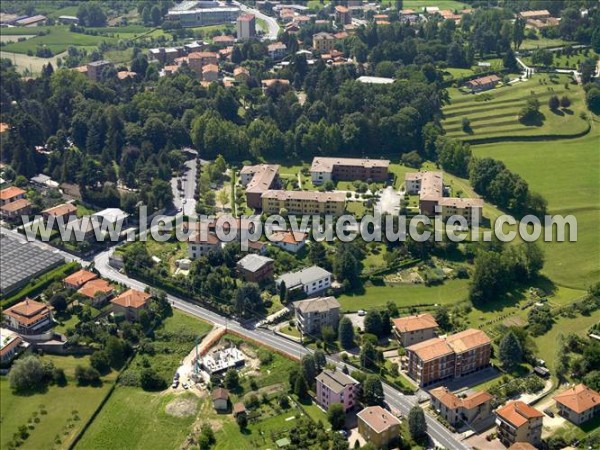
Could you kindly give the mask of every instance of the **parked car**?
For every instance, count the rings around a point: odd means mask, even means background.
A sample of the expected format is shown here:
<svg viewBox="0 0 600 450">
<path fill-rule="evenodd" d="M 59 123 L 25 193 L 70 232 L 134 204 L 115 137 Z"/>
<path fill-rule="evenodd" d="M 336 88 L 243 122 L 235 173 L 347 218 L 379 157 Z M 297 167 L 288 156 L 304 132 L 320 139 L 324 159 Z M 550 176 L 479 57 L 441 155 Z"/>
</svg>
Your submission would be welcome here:
<svg viewBox="0 0 600 450">
<path fill-rule="evenodd" d="M 178 380 L 174 380 L 172 384 L 172 388 L 175 389 L 178 387 L 179 383 L 179 381 Z"/>
<path fill-rule="evenodd" d="M 549 408 L 547 408 L 542 411 L 547 415 L 552 418 L 554 418 L 555 415 L 554 414 Z"/>
<path fill-rule="evenodd" d="M 358 311 L 358 316 L 364 316 L 366 315 L 366 311 L 361 309 L 361 310 Z"/>
<path fill-rule="evenodd" d="M 184 383 L 183 382 L 182 387 L 187 390 L 189 387 L 190 386 L 186 383 Z"/>
</svg>

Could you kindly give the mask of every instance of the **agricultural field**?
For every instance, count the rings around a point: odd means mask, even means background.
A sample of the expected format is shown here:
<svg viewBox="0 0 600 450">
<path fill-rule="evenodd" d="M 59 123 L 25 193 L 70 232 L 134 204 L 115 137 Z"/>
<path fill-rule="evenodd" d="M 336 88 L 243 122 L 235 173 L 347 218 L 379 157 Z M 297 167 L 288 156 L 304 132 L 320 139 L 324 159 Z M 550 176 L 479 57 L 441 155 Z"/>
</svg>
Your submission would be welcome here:
<svg viewBox="0 0 600 450">
<path fill-rule="evenodd" d="M 66 52 L 61 53 L 50 58 L 43 58 L 20 53 L 8 52 L 0 49 L 0 58 L 4 58 L 9 59 L 19 72 L 27 71 L 29 73 L 33 75 L 40 74 L 44 65 L 50 63 L 55 67 L 57 67 L 57 59 L 66 56 Z"/>
<path fill-rule="evenodd" d="M 575 136 L 588 130 L 588 122 L 580 117 L 580 113 L 586 109 L 582 91 L 577 85 L 567 84 L 571 80 L 565 75 L 557 76 L 552 79 L 546 75 L 536 75 L 531 79 L 477 94 L 465 94 L 454 88 L 450 90 L 451 103 L 443 108 L 444 118 L 443 125 L 449 136 L 473 142 L 478 140 L 497 139 L 509 136 L 512 140 L 516 137 Z M 540 113 L 536 119 L 527 123 L 519 121 L 518 114 L 533 93 L 540 103 Z M 567 96 L 571 101 L 571 107 L 551 112 L 548 106 L 548 100 L 552 95 Z M 470 122 L 470 126 L 464 130 L 462 122 L 466 117 Z"/>
<path fill-rule="evenodd" d="M 20 448 L 36 450 L 43 448 L 48 448 L 54 443 L 54 448 L 60 449 L 68 448 L 75 435 L 79 432 L 113 384 L 117 373 L 113 372 L 102 378 L 102 385 L 98 387 L 84 386 L 78 386 L 74 378 L 74 370 L 77 365 L 89 366 L 89 357 L 58 356 L 47 356 L 42 359 L 52 361 L 56 366 L 64 369 L 69 383 L 65 387 L 50 386 L 43 392 L 27 395 L 15 395 L 12 391 L 6 376 L 0 376 L 0 406 L 2 429 L 0 436 L 0 448 L 6 448 L 19 427 L 28 423 L 31 418 L 33 429 L 29 430 L 29 435 Z M 35 423 L 34 417 L 40 420 Z"/>
<path fill-rule="evenodd" d="M 574 49 L 572 54 L 569 56 L 555 52 L 553 54 L 553 67 L 567 69 L 575 69 L 579 68 L 580 64 L 587 59 L 598 59 L 599 55 L 592 50 L 587 49 L 586 51 Z M 533 65 L 531 56 L 524 56 L 522 59 L 525 64 L 529 65 Z"/>
</svg>

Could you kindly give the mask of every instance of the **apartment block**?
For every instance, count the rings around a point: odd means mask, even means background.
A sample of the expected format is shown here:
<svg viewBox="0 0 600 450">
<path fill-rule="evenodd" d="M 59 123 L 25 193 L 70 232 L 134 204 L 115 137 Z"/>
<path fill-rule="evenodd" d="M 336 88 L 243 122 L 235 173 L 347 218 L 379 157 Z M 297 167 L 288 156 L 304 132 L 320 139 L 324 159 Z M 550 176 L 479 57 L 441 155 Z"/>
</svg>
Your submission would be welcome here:
<svg viewBox="0 0 600 450">
<path fill-rule="evenodd" d="M 430 313 L 425 313 L 394 319 L 393 320 L 393 329 L 394 333 L 404 348 L 436 337 L 436 331 L 438 325 L 434 317 Z"/>
<path fill-rule="evenodd" d="M 327 410 L 331 404 L 338 403 L 342 404 L 344 411 L 348 412 L 354 408 L 359 393 L 360 383 L 350 376 L 338 370 L 334 370 L 324 369 L 316 378 L 316 401 L 323 409 Z"/>
<path fill-rule="evenodd" d="M 248 40 L 252 38 L 256 35 L 256 20 L 254 15 L 250 14 L 243 14 L 238 17 L 236 22 L 237 38 L 240 40 Z"/>
<path fill-rule="evenodd" d="M 296 325 L 301 333 L 307 335 L 319 335 L 321 331 L 321 326 L 331 326 L 334 330 L 337 329 L 340 317 L 340 304 L 334 296 L 329 296 L 294 302 L 295 317 Z"/>
<path fill-rule="evenodd" d="M 384 160 L 353 158 L 344 158 L 314 157 L 310 171 L 313 184 L 318 185 L 330 181 L 351 181 L 358 180 L 368 182 L 382 182 L 387 180 L 388 176 L 389 160 Z"/>
<path fill-rule="evenodd" d="M 320 53 L 330 53 L 334 49 L 337 40 L 333 34 L 324 32 L 320 32 L 313 35 L 313 49 Z"/>
<path fill-rule="evenodd" d="M 265 213 L 270 214 L 279 214 L 281 210 L 287 210 L 287 213 L 292 215 L 313 214 L 338 216 L 343 214 L 345 209 L 346 195 L 342 192 L 322 192 L 269 190 L 262 194 L 262 208 Z"/>
<path fill-rule="evenodd" d="M 408 375 L 422 386 L 427 386 L 446 379 L 457 378 L 488 367 L 491 355 L 491 339 L 482 331 L 474 329 L 469 329 L 462 332 L 451 335 L 444 338 L 436 337 L 411 346 L 406 349 L 408 358 Z"/>
<path fill-rule="evenodd" d="M 538 447 L 541 443 L 541 439 L 543 420 L 543 414 L 534 408 L 521 401 L 513 401 L 508 403 L 504 406 L 496 410 L 498 437 L 502 444 L 508 447 L 518 442 L 526 442 Z"/>
<path fill-rule="evenodd" d="M 313 266 L 294 272 L 290 272 L 282 275 L 274 281 L 278 288 L 283 283 L 288 293 L 298 290 L 309 296 L 322 292 L 331 287 L 332 278 L 332 274 L 326 270 L 317 266 Z"/>
<path fill-rule="evenodd" d="M 269 190 L 278 187 L 280 182 L 278 173 L 280 165 L 263 164 L 252 166 L 244 166 L 240 172 L 240 177 L 242 185 L 246 187 L 246 198 L 248 207 L 255 209 L 262 209 L 262 195 Z"/>
<path fill-rule="evenodd" d="M 373 445 L 377 448 L 387 448 L 392 444 L 398 440 L 400 429 L 400 421 L 388 411 L 379 406 L 372 406 L 364 409 L 357 414 L 358 422 L 358 430 L 365 440 Z"/>
</svg>

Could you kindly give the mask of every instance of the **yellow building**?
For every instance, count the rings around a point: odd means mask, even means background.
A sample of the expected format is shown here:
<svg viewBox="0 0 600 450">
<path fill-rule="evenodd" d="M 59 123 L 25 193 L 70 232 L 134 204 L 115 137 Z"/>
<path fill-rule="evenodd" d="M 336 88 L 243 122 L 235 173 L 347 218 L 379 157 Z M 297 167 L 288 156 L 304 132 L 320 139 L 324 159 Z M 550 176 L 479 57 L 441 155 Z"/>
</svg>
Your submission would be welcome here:
<svg viewBox="0 0 600 450">
<path fill-rule="evenodd" d="M 344 193 L 322 192 L 296 191 L 272 190 L 268 190 L 261 195 L 263 213 L 272 214 L 279 214 L 281 210 L 286 209 L 288 214 L 296 215 L 307 214 L 316 214 L 340 216 L 344 213 L 346 197 Z"/>
<path fill-rule="evenodd" d="M 365 440 L 373 445 L 377 448 L 388 448 L 389 444 L 396 442 L 399 436 L 400 421 L 388 411 L 379 406 L 372 406 L 364 409 L 357 414 L 358 422 L 358 430 Z"/>
</svg>

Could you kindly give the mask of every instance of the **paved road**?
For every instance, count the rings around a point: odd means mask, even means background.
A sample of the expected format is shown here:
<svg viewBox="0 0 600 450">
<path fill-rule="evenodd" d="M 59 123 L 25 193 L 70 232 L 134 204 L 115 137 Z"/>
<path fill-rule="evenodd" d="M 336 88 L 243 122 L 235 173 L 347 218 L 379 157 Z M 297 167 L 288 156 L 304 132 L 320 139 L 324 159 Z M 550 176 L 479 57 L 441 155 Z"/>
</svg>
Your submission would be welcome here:
<svg viewBox="0 0 600 450">
<path fill-rule="evenodd" d="M 184 163 L 185 168 L 181 177 L 177 176 L 171 179 L 171 186 L 173 193 L 173 204 L 177 210 L 182 210 L 185 215 L 192 217 L 196 217 L 196 206 L 195 193 L 197 182 L 197 168 L 198 164 L 195 156 Z M 181 182 L 182 190 L 180 191 L 177 185 L 179 179 Z"/>
<path fill-rule="evenodd" d="M 167 295 L 168 300 L 172 302 L 174 307 L 196 317 L 227 328 L 248 338 L 264 344 L 285 354 L 298 359 L 312 351 L 299 344 L 277 335 L 270 330 L 258 328 L 246 328 L 236 321 L 227 318 L 181 299 L 172 295 Z M 466 450 L 471 448 L 458 440 L 456 436 L 433 418 L 427 415 L 428 433 L 438 446 L 448 449 Z M 132 279 L 109 266 L 108 261 L 109 251 L 96 255 L 94 260 L 96 268 L 102 276 L 135 289 L 144 290 L 148 285 L 137 280 Z M 411 407 L 416 404 L 416 397 L 402 394 L 389 385 L 384 384 L 385 400 L 390 407 L 401 413 L 406 417 Z M 329 362 L 333 363 L 341 369 L 343 365 L 339 360 L 329 358 Z"/>
<path fill-rule="evenodd" d="M 266 15 L 256 9 L 251 8 L 248 6 L 236 1 L 232 2 L 232 3 L 240 7 L 242 11 L 255 15 L 256 17 L 265 21 L 268 27 L 268 30 L 265 30 L 264 40 L 277 40 L 280 28 L 275 18 Z"/>
</svg>

